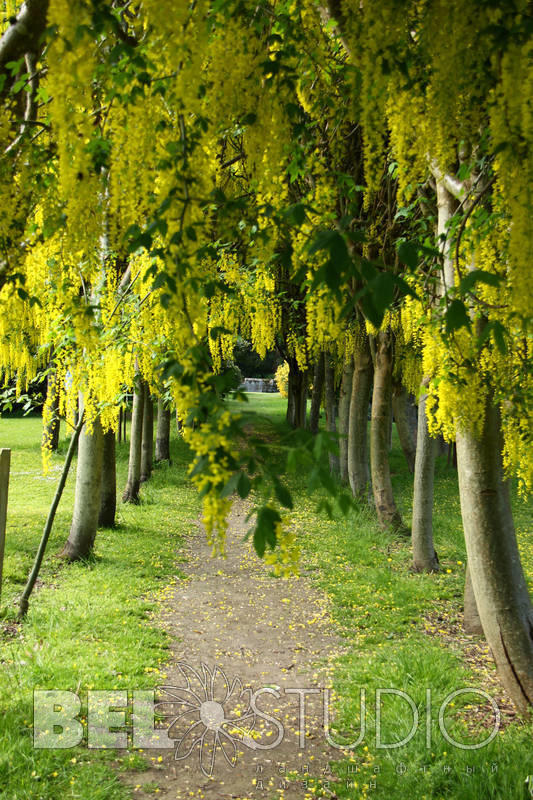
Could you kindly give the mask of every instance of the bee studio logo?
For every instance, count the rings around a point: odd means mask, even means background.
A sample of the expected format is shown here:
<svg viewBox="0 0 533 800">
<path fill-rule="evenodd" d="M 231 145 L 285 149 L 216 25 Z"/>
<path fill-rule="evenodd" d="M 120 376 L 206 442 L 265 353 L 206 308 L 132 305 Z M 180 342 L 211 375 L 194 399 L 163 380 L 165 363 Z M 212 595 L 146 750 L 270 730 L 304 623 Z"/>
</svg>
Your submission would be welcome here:
<svg viewBox="0 0 533 800">
<path fill-rule="evenodd" d="M 159 686 L 162 699 L 154 706 L 157 713 L 169 719 L 168 735 L 175 740 L 175 760 L 185 760 L 197 747 L 200 770 L 208 777 L 212 776 L 219 751 L 229 766 L 235 767 L 237 759 L 237 743 L 249 747 L 253 741 L 252 734 L 257 717 L 251 706 L 252 689 L 244 689 L 239 677 L 230 682 L 221 668 L 215 665 L 213 669 L 202 663 L 198 670 L 183 662 L 178 662 L 178 668 L 184 680 L 184 686 Z"/>
</svg>

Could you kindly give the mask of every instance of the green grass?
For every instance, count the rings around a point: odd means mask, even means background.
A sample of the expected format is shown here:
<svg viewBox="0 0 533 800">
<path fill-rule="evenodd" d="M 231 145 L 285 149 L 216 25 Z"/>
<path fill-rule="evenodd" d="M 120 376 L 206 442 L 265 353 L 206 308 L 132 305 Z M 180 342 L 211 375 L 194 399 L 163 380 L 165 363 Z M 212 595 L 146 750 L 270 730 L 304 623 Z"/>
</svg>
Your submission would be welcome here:
<svg viewBox="0 0 533 800">
<path fill-rule="evenodd" d="M 132 796 L 120 783 L 111 764 L 117 753 L 88 750 L 86 746 L 65 750 L 35 750 L 32 744 L 33 689 L 56 689 L 76 691 L 85 698 L 88 689 L 112 689 L 151 688 L 161 682 L 163 664 L 168 658 L 168 639 L 150 618 L 158 597 L 164 602 L 164 591 L 176 575 L 177 551 L 184 535 L 191 530 L 198 513 L 198 498 L 186 477 L 187 449 L 180 439 L 172 443 L 173 466 L 162 465 L 155 470 L 153 478 L 143 489 L 143 503 L 138 506 L 119 506 L 117 529 L 98 531 L 94 558 L 89 563 L 66 565 L 56 557 L 68 534 L 73 497 L 75 463 L 68 481 L 45 558 L 39 584 L 31 598 L 28 618 L 15 633 L 16 602 L 31 566 L 64 457 L 66 441 L 61 444 L 62 453 L 53 456 L 50 476 L 42 477 L 40 463 L 40 418 L 1 419 L 0 424 L 0 445 L 12 448 L 12 462 L 2 600 L 4 633 L 0 639 L 1 670 L 0 675 L 0 796 L 6 800 L 72 798 L 116 800 Z M 125 486 L 128 447 L 121 445 L 118 450 L 118 488 Z M 142 767 L 144 763 L 135 753 L 128 754 L 118 753 L 124 765 Z"/>
<path fill-rule="evenodd" d="M 443 701 L 451 692 L 466 687 L 484 688 L 492 695 L 501 691 L 483 641 L 476 640 L 474 660 L 454 634 L 461 621 L 466 556 L 461 521 L 456 471 L 439 458 L 436 469 L 434 535 L 442 570 L 437 576 L 410 573 L 410 540 L 379 531 L 374 513 L 364 506 L 330 520 L 316 513 L 317 497 L 307 494 L 303 481 L 286 475 L 296 501 L 293 519 L 303 551 L 301 568 L 310 572 L 330 597 L 332 614 L 345 642 L 333 665 L 335 697 L 333 737 L 344 744 L 356 740 L 360 730 L 360 689 L 366 689 L 366 733 L 359 747 L 338 760 L 334 769 L 340 780 L 335 790 L 340 798 L 374 797 L 401 800 L 452 798 L 459 800 L 523 800 L 525 776 L 533 774 L 532 725 L 514 721 L 498 734 L 492 743 L 477 750 L 461 750 L 445 740 L 438 725 L 438 712 Z M 397 749 L 377 749 L 375 737 L 375 689 L 394 688 L 406 692 L 414 701 L 421 717 L 417 733 L 408 744 Z M 481 699 L 472 694 L 457 698 L 445 717 L 450 736 L 469 745 L 484 740 L 492 728 L 492 717 L 487 713 L 486 728 L 470 707 Z M 275 438 L 287 432 L 284 422 L 285 403 L 277 396 L 264 395 L 252 398 L 247 413 L 253 425 L 253 412 L 259 411 L 254 427 Z M 388 696 L 383 698 L 382 742 L 400 741 L 410 731 L 412 715 L 404 699 Z M 410 524 L 412 483 L 394 430 L 390 459 L 395 496 L 406 523 Z M 533 589 L 532 504 L 515 500 L 515 519 L 526 575 Z M 432 691 L 431 747 L 426 749 L 426 688 Z M 321 795 L 320 781 L 316 782 L 316 794 Z"/>
</svg>

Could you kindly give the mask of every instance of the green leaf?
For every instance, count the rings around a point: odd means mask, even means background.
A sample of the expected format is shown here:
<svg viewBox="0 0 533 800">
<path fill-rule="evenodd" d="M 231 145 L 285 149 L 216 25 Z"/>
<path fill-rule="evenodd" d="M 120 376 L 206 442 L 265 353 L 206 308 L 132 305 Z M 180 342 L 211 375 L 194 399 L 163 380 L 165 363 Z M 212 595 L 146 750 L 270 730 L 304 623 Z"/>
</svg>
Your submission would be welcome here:
<svg viewBox="0 0 533 800">
<path fill-rule="evenodd" d="M 233 474 L 224 486 L 220 493 L 220 498 L 226 498 L 230 496 L 237 490 L 240 477 L 241 473 L 238 472 Z"/>
<path fill-rule="evenodd" d="M 245 499 L 249 495 L 251 488 L 251 482 L 248 476 L 243 471 L 239 475 L 239 479 L 237 485 L 237 490 L 239 495 L 241 499 Z"/>
<path fill-rule="evenodd" d="M 254 547 L 259 557 L 263 558 L 267 543 L 272 550 L 276 547 L 276 526 L 281 520 L 279 513 L 273 508 L 269 506 L 264 506 L 258 511 L 256 524 L 253 537 Z"/>
<path fill-rule="evenodd" d="M 400 261 L 414 271 L 417 267 L 419 262 L 419 254 L 417 245 L 414 243 L 405 241 L 400 244 L 398 248 L 398 256 Z"/>
<path fill-rule="evenodd" d="M 472 290 L 472 289 L 476 283 L 483 283 L 497 288 L 501 282 L 501 277 L 493 273 L 482 270 L 474 270 L 470 272 L 461 280 L 459 288 L 462 293 L 466 293 Z"/>
<path fill-rule="evenodd" d="M 455 299 L 450 303 L 445 315 L 446 323 L 446 332 L 450 333 L 463 327 L 471 328 L 471 321 L 467 313 L 464 303 L 461 300 Z"/>
<path fill-rule="evenodd" d="M 492 324 L 492 335 L 495 343 L 499 351 L 504 355 L 508 352 L 507 344 L 505 338 L 507 332 L 504 326 L 498 321 L 494 321 Z"/>
<path fill-rule="evenodd" d="M 277 498 L 281 505 L 287 508 L 292 509 L 294 505 L 290 491 L 277 479 L 274 479 L 274 487 Z"/>
</svg>

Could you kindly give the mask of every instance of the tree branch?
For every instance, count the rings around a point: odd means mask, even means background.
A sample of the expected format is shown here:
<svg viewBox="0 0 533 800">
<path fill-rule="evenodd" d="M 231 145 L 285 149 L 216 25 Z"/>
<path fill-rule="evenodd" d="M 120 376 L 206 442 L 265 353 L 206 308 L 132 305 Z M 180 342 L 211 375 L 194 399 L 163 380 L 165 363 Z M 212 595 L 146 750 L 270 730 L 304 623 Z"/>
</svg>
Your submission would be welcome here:
<svg viewBox="0 0 533 800">
<path fill-rule="evenodd" d="M 448 173 L 443 173 L 438 166 L 437 162 L 435 160 L 431 160 L 430 167 L 432 173 L 436 181 L 440 182 L 448 192 L 458 200 L 462 200 L 465 194 L 467 188 L 464 182 L 451 175 Z"/>
<path fill-rule="evenodd" d="M 41 40 L 45 30 L 49 0 L 26 0 L 12 23 L 0 39 L 0 70 L 4 67 L 6 63 L 17 60 L 28 53 L 40 54 Z"/>
</svg>

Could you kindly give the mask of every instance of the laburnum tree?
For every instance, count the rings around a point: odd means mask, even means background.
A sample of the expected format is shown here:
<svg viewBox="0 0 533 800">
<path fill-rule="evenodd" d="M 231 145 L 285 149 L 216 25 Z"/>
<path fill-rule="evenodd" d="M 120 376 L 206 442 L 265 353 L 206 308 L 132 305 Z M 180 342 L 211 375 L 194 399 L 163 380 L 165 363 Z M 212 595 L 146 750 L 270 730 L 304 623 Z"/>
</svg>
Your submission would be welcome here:
<svg viewBox="0 0 533 800">
<path fill-rule="evenodd" d="M 190 475 L 202 494 L 209 541 L 223 550 L 225 523 L 234 489 L 245 497 L 253 485 L 262 496 L 253 538 L 259 553 L 279 543 L 282 560 L 290 561 L 296 549 L 281 525 L 280 505 L 291 506 L 291 497 L 223 400 L 233 383 L 226 366 L 237 334 L 247 337 L 261 355 L 281 342 L 302 375 L 323 359 L 327 369 L 329 427 L 333 429 L 335 393 L 339 391 L 340 471 L 360 499 L 372 492 L 383 525 L 402 526 L 392 495 L 387 453 L 393 387 L 401 381 L 419 400 L 413 535 L 415 569 L 437 567 L 431 532 L 431 481 L 436 434 L 456 441 L 462 513 L 473 592 L 483 629 L 506 687 L 520 710 L 533 702 L 533 615 L 516 543 L 506 478 L 517 474 L 523 493 L 532 489 L 531 283 L 533 144 L 531 8 L 527 2 L 368 0 L 355 4 L 334 0 L 154 2 L 32 1 L 5 4 L 0 41 L 0 202 L 0 364 L 22 384 L 53 360 L 60 412 L 72 426 L 83 412 L 75 511 L 66 554 L 86 556 L 91 550 L 101 507 L 83 499 L 100 493 L 105 436 L 117 429 L 119 403 L 125 388 L 136 389 L 139 406 L 167 382 L 194 457 Z M 301 447 L 315 482 L 334 486 L 328 469 L 313 462 L 323 440 Z M 138 493 L 141 438 L 135 437 L 126 494 Z M 366 441 L 368 403 L 374 387 L 370 449 Z M 430 208 L 423 239 L 416 236 L 425 203 Z"/>
</svg>

